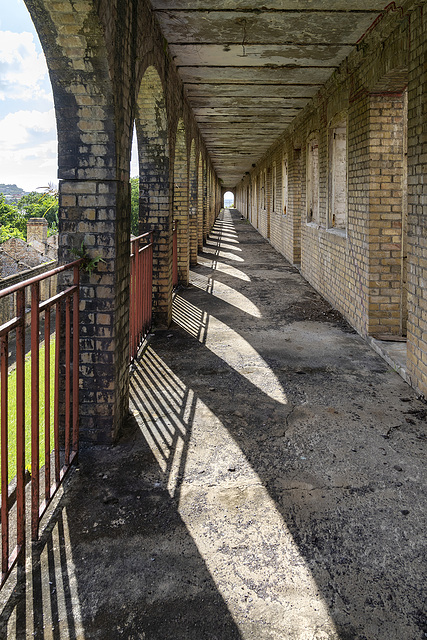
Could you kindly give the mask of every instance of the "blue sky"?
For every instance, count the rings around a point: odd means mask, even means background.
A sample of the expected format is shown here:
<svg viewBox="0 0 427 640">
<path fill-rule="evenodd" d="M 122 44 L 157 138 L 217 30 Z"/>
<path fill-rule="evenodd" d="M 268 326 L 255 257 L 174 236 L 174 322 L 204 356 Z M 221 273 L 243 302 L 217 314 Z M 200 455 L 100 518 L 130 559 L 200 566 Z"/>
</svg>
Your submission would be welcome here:
<svg viewBox="0 0 427 640">
<path fill-rule="evenodd" d="M 0 183 L 14 183 L 28 191 L 45 186 L 49 183 L 57 184 L 57 148 L 56 125 L 51 87 L 44 55 L 30 16 L 22 0 L 8 0 L 0 3 Z M 137 175 L 136 153 L 133 153 L 131 175 Z"/>
</svg>

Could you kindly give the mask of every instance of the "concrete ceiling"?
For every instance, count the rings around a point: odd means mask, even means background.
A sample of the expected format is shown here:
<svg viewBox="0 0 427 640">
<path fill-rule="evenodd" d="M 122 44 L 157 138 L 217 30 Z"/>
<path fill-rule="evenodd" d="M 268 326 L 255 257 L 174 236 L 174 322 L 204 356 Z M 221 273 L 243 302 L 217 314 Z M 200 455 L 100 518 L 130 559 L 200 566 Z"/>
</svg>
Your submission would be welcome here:
<svg viewBox="0 0 427 640">
<path fill-rule="evenodd" d="M 234 187 L 328 79 L 383 10 L 388 0 L 217 0 L 152 0 L 153 7 L 177 67 L 218 175 L 227 189 Z"/>
</svg>

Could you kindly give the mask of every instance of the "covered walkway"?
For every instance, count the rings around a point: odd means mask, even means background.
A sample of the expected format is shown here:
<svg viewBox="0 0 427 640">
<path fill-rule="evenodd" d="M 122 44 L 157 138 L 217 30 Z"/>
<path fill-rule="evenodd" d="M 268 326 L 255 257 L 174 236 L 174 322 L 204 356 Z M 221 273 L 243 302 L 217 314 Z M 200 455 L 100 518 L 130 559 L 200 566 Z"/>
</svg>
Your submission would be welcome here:
<svg viewBox="0 0 427 640">
<path fill-rule="evenodd" d="M 425 570 L 422 469 L 425 453 L 426 408 L 413 391 L 235 210 L 221 214 L 191 273 L 191 286 L 176 292 L 172 328 L 156 332 L 131 375 L 131 421 L 118 446 L 83 450 L 80 464 L 34 552 L 26 585 L 4 594 L 0 637 L 106 640 L 120 638 L 144 640 L 420 640 L 427 635 L 427 619 L 423 613 Z"/>
</svg>

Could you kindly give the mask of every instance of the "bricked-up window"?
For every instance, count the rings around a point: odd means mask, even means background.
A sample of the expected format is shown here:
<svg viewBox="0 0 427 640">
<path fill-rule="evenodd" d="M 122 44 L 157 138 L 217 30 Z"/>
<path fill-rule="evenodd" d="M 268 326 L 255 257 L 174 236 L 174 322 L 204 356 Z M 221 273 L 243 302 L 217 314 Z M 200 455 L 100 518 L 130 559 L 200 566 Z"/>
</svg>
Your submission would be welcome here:
<svg viewBox="0 0 427 640">
<path fill-rule="evenodd" d="M 288 160 L 285 154 L 282 159 L 282 211 L 283 215 L 287 215 L 288 203 Z"/>
<path fill-rule="evenodd" d="M 329 129 L 329 209 L 328 224 L 329 228 L 333 228 L 345 230 L 347 222 L 347 125 L 344 119 Z"/>
<path fill-rule="evenodd" d="M 308 143 L 307 148 L 306 182 L 307 196 L 306 200 L 307 212 L 307 222 L 318 222 L 319 200 L 319 169 L 318 146 L 317 138 L 311 138 Z"/>
<path fill-rule="evenodd" d="M 277 173 L 276 164 L 274 161 L 272 168 L 272 211 L 275 212 L 277 207 Z"/>
<path fill-rule="evenodd" d="M 266 209 L 267 199 L 266 194 L 267 176 L 267 172 L 268 171 L 264 170 L 261 175 L 261 209 L 265 210 Z"/>
<path fill-rule="evenodd" d="M 256 178 L 253 182 L 252 187 L 252 191 L 251 212 L 251 221 L 255 220 L 255 218 L 258 206 L 258 196 L 257 183 Z"/>
</svg>

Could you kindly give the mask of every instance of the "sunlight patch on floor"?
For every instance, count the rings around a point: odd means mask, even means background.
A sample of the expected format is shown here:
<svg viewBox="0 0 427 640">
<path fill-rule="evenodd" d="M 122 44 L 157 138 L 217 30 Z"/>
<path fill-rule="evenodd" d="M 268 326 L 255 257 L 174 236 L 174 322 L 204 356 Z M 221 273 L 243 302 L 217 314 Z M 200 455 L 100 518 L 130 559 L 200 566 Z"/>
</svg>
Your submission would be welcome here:
<svg viewBox="0 0 427 640">
<path fill-rule="evenodd" d="M 165 474 L 164 485 L 170 495 L 178 500 L 178 510 L 238 628 L 243 640 L 253 640 L 254 628 L 283 637 L 304 640 L 338 640 L 335 629 L 308 565 L 300 552 L 280 512 L 240 447 L 219 418 L 167 365 L 150 347 L 134 373 L 136 384 L 143 396 L 143 403 L 133 401 L 138 411 L 137 419 L 144 435 L 150 433 L 149 445 L 158 460 L 158 449 L 167 454 L 158 463 Z M 151 448 L 154 434 L 156 440 L 155 449 Z M 161 379 L 165 380 L 162 386 L 157 383 Z"/>
<path fill-rule="evenodd" d="M 209 239 L 206 241 L 206 245 L 214 247 L 217 247 L 221 249 L 229 249 L 229 250 L 241 252 L 243 250 L 242 249 L 233 245 L 228 244 L 221 239 L 216 240 L 214 241 Z"/>
<path fill-rule="evenodd" d="M 272 399 L 282 404 L 287 404 L 287 397 L 278 379 L 266 362 L 259 354 L 243 337 L 228 326 L 213 316 L 203 311 L 177 294 L 174 300 L 174 320 L 185 330 L 203 344 L 213 353 L 220 358 L 238 373 Z"/>
<path fill-rule="evenodd" d="M 259 318 L 263 317 L 257 306 L 252 303 L 247 297 L 221 282 L 192 271 L 190 269 L 190 284 L 222 300 L 240 310 L 254 317 Z"/>
<path fill-rule="evenodd" d="M 179 501 L 179 511 L 244 639 L 253 639 L 253 624 L 282 635 L 277 637 L 324 640 L 338 639 L 335 628 L 316 583 L 307 564 L 269 493 L 224 425 L 201 400 L 197 399 Z M 208 469 L 208 476 L 200 480 L 200 469 Z"/>
<path fill-rule="evenodd" d="M 241 257 L 228 252 L 222 251 L 218 249 L 214 249 L 206 246 L 204 246 L 202 252 L 215 255 L 224 259 L 233 260 L 239 262 L 244 262 L 244 259 Z"/>
<path fill-rule="evenodd" d="M 247 282 L 250 282 L 250 278 L 242 271 L 232 266 L 218 261 L 214 259 L 210 260 L 199 255 L 198 258 L 198 264 L 206 268 L 212 269 L 234 277 Z"/>
</svg>

